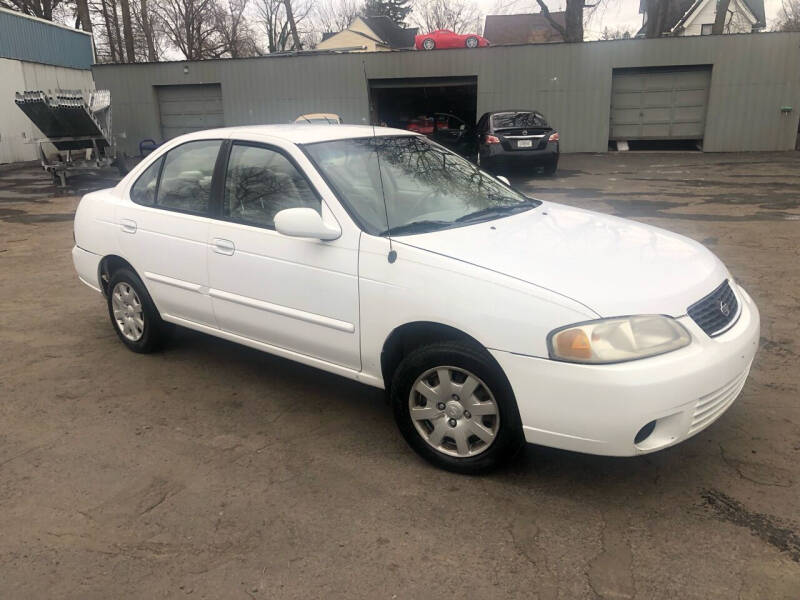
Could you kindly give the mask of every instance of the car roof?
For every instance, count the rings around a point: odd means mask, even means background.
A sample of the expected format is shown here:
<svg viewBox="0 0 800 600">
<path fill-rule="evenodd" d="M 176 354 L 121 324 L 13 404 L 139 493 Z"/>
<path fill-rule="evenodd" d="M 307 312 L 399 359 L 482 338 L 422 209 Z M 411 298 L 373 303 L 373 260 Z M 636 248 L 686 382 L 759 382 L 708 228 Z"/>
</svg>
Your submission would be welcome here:
<svg viewBox="0 0 800 600">
<path fill-rule="evenodd" d="M 340 119 L 339 115 L 334 113 L 309 113 L 298 116 L 295 122 L 302 119 L 307 118 L 309 119 L 314 118 L 321 118 Z"/>
<path fill-rule="evenodd" d="M 384 127 L 364 125 L 349 125 L 343 124 L 332 127 L 328 124 L 292 123 L 288 124 L 240 126 L 199 131 L 181 136 L 182 140 L 200 139 L 207 139 L 215 137 L 234 138 L 238 135 L 247 135 L 250 139 L 254 136 L 268 138 L 279 138 L 297 144 L 306 144 L 327 141 L 378 136 L 408 136 L 417 134 L 406 130 Z"/>
</svg>

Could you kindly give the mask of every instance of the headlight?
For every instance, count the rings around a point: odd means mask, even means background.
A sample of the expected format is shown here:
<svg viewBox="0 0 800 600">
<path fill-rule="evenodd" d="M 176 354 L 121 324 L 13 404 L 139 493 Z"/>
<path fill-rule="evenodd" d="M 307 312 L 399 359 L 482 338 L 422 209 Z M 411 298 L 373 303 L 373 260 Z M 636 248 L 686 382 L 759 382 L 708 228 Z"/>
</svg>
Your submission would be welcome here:
<svg viewBox="0 0 800 600">
<path fill-rule="evenodd" d="M 686 329 L 674 319 L 663 315 L 641 315 L 597 320 L 568 326 L 554 330 L 548 337 L 548 344 L 550 356 L 555 359 L 572 362 L 598 364 L 628 361 L 652 356 L 672 351 L 688 345 L 692 339 Z"/>
</svg>

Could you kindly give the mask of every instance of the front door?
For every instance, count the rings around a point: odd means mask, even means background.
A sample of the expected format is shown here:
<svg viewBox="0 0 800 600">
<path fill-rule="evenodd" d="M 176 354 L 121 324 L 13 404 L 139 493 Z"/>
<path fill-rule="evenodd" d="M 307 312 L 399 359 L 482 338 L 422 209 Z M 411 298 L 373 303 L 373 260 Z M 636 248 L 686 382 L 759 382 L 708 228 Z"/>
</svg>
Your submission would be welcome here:
<svg viewBox="0 0 800 600">
<path fill-rule="evenodd" d="M 333 215 L 305 176 L 292 154 L 292 149 L 249 142 L 233 142 L 227 162 L 219 217 L 210 224 L 208 241 L 209 291 L 219 327 L 224 331 L 348 368 L 360 369 L 358 306 L 358 231 L 345 230 L 339 239 L 331 241 L 289 237 L 275 232 L 274 217 L 280 210 L 296 207 L 310 207 L 320 212 L 325 219 L 333 219 Z"/>
</svg>

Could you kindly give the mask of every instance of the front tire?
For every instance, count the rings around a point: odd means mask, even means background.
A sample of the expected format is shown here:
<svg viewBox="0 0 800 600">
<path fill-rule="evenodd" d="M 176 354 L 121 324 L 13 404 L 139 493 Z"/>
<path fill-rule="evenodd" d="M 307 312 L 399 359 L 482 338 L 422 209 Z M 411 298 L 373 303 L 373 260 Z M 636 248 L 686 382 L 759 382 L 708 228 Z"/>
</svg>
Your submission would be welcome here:
<svg viewBox="0 0 800 600">
<path fill-rule="evenodd" d="M 403 359 L 393 376 L 391 394 L 396 423 L 407 443 L 421 456 L 438 467 L 461 474 L 476 474 L 488 471 L 505 462 L 519 450 L 524 440 L 515 398 L 506 377 L 488 353 L 477 345 L 453 341 L 435 343 L 418 348 Z"/>
<path fill-rule="evenodd" d="M 431 38 L 426 38 L 422 43 L 422 48 L 425 50 L 434 50 L 436 45 L 434 40 Z"/>
<path fill-rule="evenodd" d="M 468 48 L 477 48 L 479 45 L 479 41 L 477 37 L 471 36 L 465 40 L 465 46 Z"/>
<path fill-rule="evenodd" d="M 138 353 L 149 353 L 158 349 L 164 341 L 166 327 L 140 278 L 129 268 L 121 268 L 113 273 L 108 285 L 107 302 L 110 320 L 120 340 L 131 350 Z"/>
</svg>

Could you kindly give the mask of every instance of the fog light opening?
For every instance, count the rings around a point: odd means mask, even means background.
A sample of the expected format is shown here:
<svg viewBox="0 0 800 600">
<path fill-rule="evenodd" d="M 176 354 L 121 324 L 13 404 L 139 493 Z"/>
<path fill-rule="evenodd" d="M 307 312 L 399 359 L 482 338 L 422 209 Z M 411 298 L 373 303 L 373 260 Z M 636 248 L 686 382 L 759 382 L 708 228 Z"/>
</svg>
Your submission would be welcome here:
<svg viewBox="0 0 800 600">
<path fill-rule="evenodd" d="M 634 439 L 634 444 L 639 444 L 646 440 L 653 432 L 656 426 L 656 422 L 655 420 L 648 423 L 641 428 L 636 435 Z"/>
</svg>

